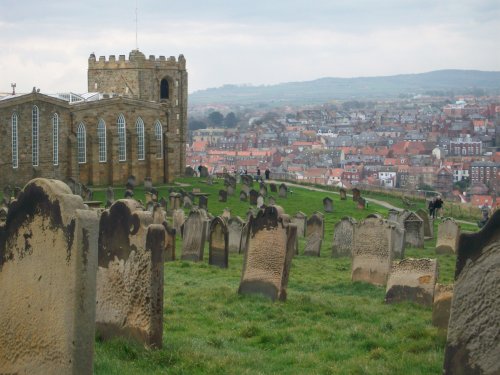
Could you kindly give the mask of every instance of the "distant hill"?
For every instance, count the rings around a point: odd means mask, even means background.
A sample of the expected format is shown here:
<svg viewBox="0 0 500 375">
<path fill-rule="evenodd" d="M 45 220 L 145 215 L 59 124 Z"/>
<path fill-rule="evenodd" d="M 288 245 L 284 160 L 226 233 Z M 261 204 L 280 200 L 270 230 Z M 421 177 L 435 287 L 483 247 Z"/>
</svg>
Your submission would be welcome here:
<svg viewBox="0 0 500 375">
<path fill-rule="evenodd" d="M 323 103 L 332 100 L 356 100 L 412 96 L 420 94 L 437 96 L 459 94 L 500 94 L 500 72 L 494 71 L 462 70 L 440 70 L 426 73 L 389 76 L 348 78 L 323 78 L 311 81 L 282 83 L 274 85 L 251 86 L 245 85 L 227 85 L 217 88 L 211 88 L 194 92 L 189 96 L 190 104 L 207 104 L 214 103 L 237 104 L 256 104 L 260 103 L 273 104 L 294 104 Z"/>
</svg>

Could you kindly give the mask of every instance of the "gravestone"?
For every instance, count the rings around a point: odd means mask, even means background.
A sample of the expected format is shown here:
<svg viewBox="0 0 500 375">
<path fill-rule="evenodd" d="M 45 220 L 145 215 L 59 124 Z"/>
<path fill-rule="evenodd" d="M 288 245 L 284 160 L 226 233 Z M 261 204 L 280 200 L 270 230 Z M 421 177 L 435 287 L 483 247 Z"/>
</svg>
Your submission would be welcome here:
<svg viewBox="0 0 500 375">
<path fill-rule="evenodd" d="M 259 195 L 257 199 L 257 207 L 260 208 L 263 206 L 264 206 L 264 200 L 263 196 Z"/>
<path fill-rule="evenodd" d="M 268 205 L 276 205 L 276 201 L 274 197 L 273 196 L 269 196 L 268 201 Z"/>
<path fill-rule="evenodd" d="M 362 197 L 358 197 L 357 202 L 357 209 L 362 209 L 362 210 L 366 208 L 367 203 L 366 199 Z"/>
<path fill-rule="evenodd" d="M 130 175 L 127 180 L 127 184 L 126 185 L 128 189 L 128 187 L 133 190 L 134 190 L 136 186 L 136 180 L 135 176 L 131 175 Z"/>
<path fill-rule="evenodd" d="M 164 197 L 161 197 L 159 201 L 160 206 L 164 209 L 166 210 L 167 208 L 167 202 Z"/>
<path fill-rule="evenodd" d="M 203 166 L 201 166 L 200 171 L 200 177 L 203 178 L 207 178 L 209 176 L 209 172 L 207 167 Z"/>
<path fill-rule="evenodd" d="M 351 257 L 352 253 L 353 235 L 353 230 L 356 220 L 350 217 L 343 217 L 340 221 L 335 224 L 334 229 L 333 241 L 332 252 L 332 257 L 336 258 L 339 257 Z"/>
<path fill-rule="evenodd" d="M 166 262 L 171 261 L 175 261 L 176 259 L 176 235 L 177 231 L 172 227 L 169 225 L 167 221 L 163 221 L 162 225 L 164 226 L 165 230 L 165 242 L 164 261 Z"/>
<path fill-rule="evenodd" d="M 287 198 L 288 190 L 287 185 L 283 183 L 279 186 L 279 197 L 282 198 Z"/>
<path fill-rule="evenodd" d="M 230 209 L 226 207 L 227 208 L 224 208 L 223 212 L 221 217 L 227 221 L 228 220 L 231 218 L 231 209 Z"/>
<path fill-rule="evenodd" d="M 309 256 L 320 256 L 320 252 L 321 248 L 324 231 L 324 221 L 322 217 L 316 213 L 312 215 L 307 219 L 306 230 L 306 242 L 304 251 L 304 255 Z"/>
<path fill-rule="evenodd" d="M 293 224 L 290 215 L 284 213 L 284 211 L 281 206 L 276 206 L 277 209 L 278 207 L 278 213 L 280 218 L 281 218 L 284 225 Z M 295 240 L 293 244 L 293 253 L 296 255 L 300 254 L 299 253 L 299 239 L 297 235 L 296 234 L 295 239 Z"/>
<path fill-rule="evenodd" d="M 185 172 L 184 173 L 185 177 L 192 177 L 196 176 L 196 171 L 190 166 L 189 166 L 185 168 Z"/>
<path fill-rule="evenodd" d="M 416 303 L 424 306 L 431 307 L 434 299 L 434 291 L 438 273 L 438 264 L 436 259 L 421 258 L 421 259 L 406 258 L 402 260 L 393 262 L 387 283 L 385 302 L 390 303 L 408 301 Z"/>
<path fill-rule="evenodd" d="M 246 201 L 248 200 L 248 196 L 246 192 L 242 191 L 240 193 L 240 201 Z"/>
<path fill-rule="evenodd" d="M 356 188 L 353 188 L 352 191 L 352 200 L 355 202 L 357 202 L 361 196 L 360 190 Z"/>
<path fill-rule="evenodd" d="M 156 206 L 156 203 L 152 201 L 148 201 L 150 202 L 147 202 L 145 210 L 151 213 L 153 213 L 154 210 Z"/>
<path fill-rule="evenodd" d="M 460 226 L 456 223 L 454 219 L 450 218 L 444 218 L 438 226 L 438 232 L 436 244 L 436 253 L 441 254 L 455 254 L 457 249 L 458 244 L 458 240 L 460 236 Z"/>
<path fill-rule="evenodd" d="M 247 221 L 243 226 L 241 236 L 240 244 L 239 249 L 239 253 L 241 254 L 245 254 L 247 250 L 247 240 L 250 228 L 249 224 L 250 220 L 250 218 L 249 217 Z"/>
<path fill-rule="evenodd" d="M 383 220 L 379 219 L 366 219 L 354 224 L 352 252 L 352 281 L 362 281 L 381 286 L 386 284 L 392 262 L 393 246 L 394 235 L 393 237 L 394 226 Z"/>
<path fill-rule="evenodd" d="M 447 330 L 450 316 L 451 306 L 453 295 L 453 285 L 436 284 L 434 293 L 434 297 L 432 313 L 432 325 L 442 330 Z"/>
<path fill-rule="evenodd" d="M 145 177 L 144 182 L 144 191 L 147 192 L 151 192 L 153 188 L 152 180 L 151 177 Z"/>
<path fill-rule="evenodd" d="M 227 195 L 229 196 L 233 196 L 235 192 L 235 188 L 233 186 L 229 186 L 225 189 L 227 189 Z"/>
<path fill-rule="evenodd" d="M 389 209 L 388 212 L 388 221 L 398 222 L 399 218 L 399 211 L 394 209 Z"/>
<path fill-rule="evenodd" d="M 405 249 L 406 245 L 406 232 L 404 228 L 400 223 L 396 222 L 392 222 L 388 221 L 388 223 L 394 227 L 393 234 L 393 247 L 392 256 L 394 260 L 400 259 L 404 258 Z"/>
<path fill-rule="evenodd" d="M 228 229 L 226 225 L 226 221 L 219 217 L 217 217 L 212 220 L 210 225 L 209 244 L 209 264 L 217 266 L 221 268 L 228 268 Z"/>
<path fill-rule="evenodd" d="M 410 211 L 404 211 L 399 217 L 399 223 L 403 225 L 405 230 L 405 241 L 406 245 L 417 248 L 424 248 L 424 223 L 422 219 L 415 213 Z"/>
<path fill-rule="evenodd" d="M 69 187 L 72 192 L 72 194 L 75 194 L 76 188 L 76 182 L 71 176 L 66 182 L 67 186 Z"/>
<path fill-rule="evenodd" d="M 206 237 L 208 221 L 204 213 L 200 209 L 193 208 L 190 212 L 188 217 L 184 223 L 182 236 L 183 238 L 182 260 L 199 261 L 203 261 L 204 246 Z"/>
<path fill-rule="evenodd" d="M 169 205 L 171 210 L 181 209 L 181 194 L 173 192 L 169 194 L 169 201 L 170 199 Z"/>
<path fill-rule="evenodd" d="M 74 194 L 77 195 L 82 196 L 82 184 L 78 182 L 75 185 L 75 190 Z"/>
<path fill-rule="evenodd" d="M 211 186 L 214 184 L 214 176 L 210 175 L 209 175 L 206 180 L 206 183 Z"/>
<path fill-rule="evenodd" d="M 292 223 L 296 225 L 297 229 L 297 237 L 305 237 L 306 233 L 306 228 L 307 216 L 304 212 L 298 211 L 292 219 Z"/>
<path fill-rule="evenodd" d="M 294 255 L 294 245 L 296 238 L 296 228 L 293 224 L 285 225 L 279 215 L 276 207 L 270 206 L 258 212 L 257 217 L 250 218 L 247 240 L 247 250 L 245 254 L 239 292 L 241 294 L 261 294 L 273 300 L 286 300 L 286 291 L 292 259 Z"/>
<path fill-rule="evenodd" d="M 113 187 L 109 186 L 106 191 L 106 203 L 105 207 L 107 208 L 111 206 L 114 203 L 115 199 Z"/>
<path fill-rule="evenodd" d="M 176 233 L 182 233 L 182 225 L 183 227 L 185 221 L 185 217 L 184 210 L 182 209 L 177 209 L 173 211 L 172 215 L 173 227 L 176 231 Z"/>
<path fill-rule="evenodd" d="M 227 195 L 228 197 L 227 191 L 223 190 L 219 190 L 219 202 L 227 202 Z"/>
<path fill-rule="evenodd" d="M 208 197 L 204 195 L 200 195 L 202 196 L 199 196 L 199 208 L 206 210 L 208 210 Z"/>
<path fill-rule="evenodd" d="M 433 221 L 429 216 L 428 212 L 427 211 L 422 209 L 417 209 L 416 213 L 423 221 L 424 233 L 424 237 L 433 238 Z"/>
<path fill-rule="evenodd" d="M 153 223 L 158 224 L 163 224 L 163 223 L 166 219 L 166 213 L 161 206 L 157 203 L 152 202 L 154 203 L 154 206 L 152 211 L 153 219 Z"/>
<path fill-rule="evenodd" d="M 242 230 L 245 223 L 240 217 L 232 217 L 228 219 L 227 228 L 228 226 L 228 251 L 234 253 L 239 253 L 240 249 L 240 245 L 242 234 Z"/>
<path fill-rule="evenodd" d="M 11 203 L 6 221 L 0 228 L 0 374 L 80 374 L 93 375 L 93 357 L 94 345 L 98 228 L 99 221 L 97 212 L 86 208 L 81 197 L 74 195 L 69 187 L 62 181 L 37 178 L 29 181 L 16 200 Z"/>
<path fill-rule="evenodd" d="M 249 195 L 249 203 L 252 205 L 257 205 L 257 199 L 259 195 L 257 191 L 253 189 L 251 189 Z"/>
<path fill-rule="evenodd" d="M 241 179 L 242 184 L 248 186 L 250 189 L 253 188 L 253 177 L 249 175 L 243 175 L 242 174 Z"/>
<path fill-rule="evenodd" d="M 269 184 L 271 192 L 276 193 L 277 193 L 277 187 L 275 183 L 271 183 Z"/>
<path fill-rule="evenodd" d="M 135 200 L 119 200 L 102 213 L 99 224 L 99 238 L 96 307 L 96 335 L 103 339 L 122 337 L 133 340 L 150 347 L 161 348 L 163 332 L 163 279 L 165 240 L 165 227 L 161 224 L 153 224 L 153 214 L 141 210 Z"/>
<path fill-rule="evenodd" d="M 183 208 L 190 209 L 192 208 L 193 204 L 192 200 L 187 194 L 183 199 Z"/>
<path fill-rule="evenodd" d="M 499 328 L 500 316 L 500 211 L 497 210 L 482 229 L 478 233 L 460 235 L 457 251 L 457 257 L 453 295 L 450 318 L 448 328 L 444 364 L 444 374 L 500 374 L 499 354 L 500 350 Z"/>
<path fill-rule="evenodd" d="M 236 184 L 237 182 L 235 177 L 230 175 L 226 173 L 224 176 L 224 186 L 228 187 L 230 186 L 234 189 L 236 189 Z"/>
<path fill-rule="evenodd" d="M 329 213 L 333 212 L 333 201 L 331 198 L 327 197 L 323 199 L 323 205 L 324 211 Z"/>
<path fill-rule="evenodd" d="M 259 190 L 259 194 L 264 197 L 266 197 L 268 193 L 267 188 L 267 186 L 263 183 L 261 183 L 260 186 Z"/>
<path fill-rule="evenodd" d="M 346 200 L 347 198 L 347 194 L 346 189 L 342 188 L 339 191 L 340 199 L 342 200 Z"/>
<path fill-rule="evenodd" d="M 242 185 L 242 191 L 244 191 L 247 195 L 248 196 L 251 189 L 250 187 L 246 185 Z"/>
</svg>

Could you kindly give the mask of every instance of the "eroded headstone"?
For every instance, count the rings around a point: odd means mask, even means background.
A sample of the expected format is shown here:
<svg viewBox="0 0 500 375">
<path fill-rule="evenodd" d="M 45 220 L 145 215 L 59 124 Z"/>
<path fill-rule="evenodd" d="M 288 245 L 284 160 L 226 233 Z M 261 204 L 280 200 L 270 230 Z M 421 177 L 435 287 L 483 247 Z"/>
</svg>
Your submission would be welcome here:
<svg viewBox="0 0 500 375">
<path fill-rule="evenodd" d="M 228 251 L 234 253 L 239 253 L 242 234 L 242 230 L 245 223 L 240 217 L 231 217 L 228 221 L 227 228 L 228 226 Z"/>
<path fill-rule="evenodd" d="M 357 202 L 360 197 L 361 197 L 361 193 L 359 189 L 355 188 L 353 188 L 352 191 L 352 198 L 354 202 Z"/>
<path fill-rule="evenodd" d="M 335 224 L 334 229 L 333 243 L 332 250 L 332 257 L 351 257 L 352 253 L 353 235 L 353 228 L 356 223 L 356 220 L 350 217 L 343 217 L 339 222 Z"/>
<path fill-rule="evenodd" d="M 331 198 L 327 197 L 323 199 L 323 205 L 324 211 L 329 213 L 333 212 L 333 201 Z"/>
<path fill-rule="evenodd" d="M 177 233 L 181 233 L 181 229 L 184 224 L 185 220 L 185 216 L 184 211 L 183 209 L 177 209 L 175 210 L 174 210 L 172 215 L 173 227 L 176 231 Z"/>
<path fill-rule="evenodd" d="M 182 197 L 180 193 L 173 192 L 169 194 L 169 201 L 170 199 L 169 206 L 172 211 L 173 210 L 180 209 L 181 207 L 181 201 Z"/>
<path fill-rule="evenodd" d="M 437 283 L 435 287 L 434 296 L 433 308 L 432 313 L 432 325 L 442 330 L 447 330 L 450 316 L 451 306 L 453 295 L 453 285 L 446 285 Z"/>
<path fill-rule="evenodd" d="M 203 260 L 204 248 L 206 238 L 208 221 L 204 213 L 200 209 L 193 208 L 185 222 L 183 228 L 183 246 L 181 260 L 199 261 Z"/>
<path fill-rule="evenodd" d="M 304 212 L 298 211 L 292 219 L 292 223 L 296 224 L 297 230 L 297 237 L 305 237 L 306 231 L 306 226 L 307 216 Z"/>
<path fill-rule="evenodd" d="M 342 188 L 339 191 L 340 199 L 342 200 L 346 200 L 347 198 L 347 194 L 346 189 Z"/>
<path fill-rule="evenodd" d="M 424 224 L 423 223 L 424 229 L 424 237 L 433 238 L 434 231 L 433 228 L 433 221 L 429 216 L 428 212 L 426 210 L 422 209 L 417 209 L 416 214 L 423 220 Z"/>
<path fill-rule="evenodd" d="M 450 218 L 445 218 L 439 223 L 438 228 L 438 232 L 436 244 L 436 253 L 441 254 L 455 254 L 457 249 L 459 237 L 460 237 L 460 226 L 456 223 L 454 219 Z"/>
<path fill-rule="evenodd" d="M 404 226 L 405 230 L 405 239 L 406 245 L 417 248 L 424 248 L 424 221 L 414 212 L 409 211 L 405 211 L 400 214 L 398 222 Z"/>
<path fill-rule="evenodd" d="M 311 256 L 320 256 L 321 247 L 323 238 L 324 230 L 324 222 L 323 217 L 315 213 L 307 219 L 306 230 L 306 242 L 304 251 L 304 255 Z"/>
<path fill-rule="evenodd" d="M 286 184 L 282 183 L 279 187 L 279 197 L 282 198 L 287 198 L 288 190 L 288 188 Z"/>
<path fill-rule="evenodd" d="M 249 203 L 252 205 L 257 205 L 257 199 L 259 195 L 257 191 L 253 189 L 251 189 L 249 195 Z"/>
<path fill-rule="evenodd" d="M 228 268 L 228 229 L 226 225 L 226 221 L 219 217 L 217 217 L 212 220 L 210 225 L 209 246 L 209 264 L 217 266 L 221 268 Z"/>
</svg>

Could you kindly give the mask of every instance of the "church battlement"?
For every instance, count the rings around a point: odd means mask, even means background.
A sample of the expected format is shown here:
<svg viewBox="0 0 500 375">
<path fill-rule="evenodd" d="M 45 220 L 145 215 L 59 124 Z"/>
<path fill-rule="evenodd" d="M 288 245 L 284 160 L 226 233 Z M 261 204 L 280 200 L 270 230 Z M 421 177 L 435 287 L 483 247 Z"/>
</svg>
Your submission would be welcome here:
<svg viewBox="0 0 500 375">
<path fill-rule="evenodd" d="M 182 54 L 176 59 L 174 55 L 169 57 L 150 55 L 146 60 L 146 56 L 138 50 L 134 50 L 130 52 L 128 60 L 127 60 L 125 55 L 119 55 L 117 60 L 116 55 L 109 55 L 108 60 L 105 56 L 101 56 L 97 59 L 94 53 L 89 56 L 88 63 L 88 70 L 105 69 L 135 69 L 139 68 L 148 69 L 171 69 L 186 70 L 186 60 Z"/>
</svg>

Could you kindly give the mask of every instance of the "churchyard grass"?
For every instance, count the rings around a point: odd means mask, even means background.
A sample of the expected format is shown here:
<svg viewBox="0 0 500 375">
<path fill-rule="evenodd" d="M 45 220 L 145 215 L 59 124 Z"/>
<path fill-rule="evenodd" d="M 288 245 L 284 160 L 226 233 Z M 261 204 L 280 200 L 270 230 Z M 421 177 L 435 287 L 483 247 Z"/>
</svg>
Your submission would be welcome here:
<svg viewBox="0 0 500 375">
<path fill-rule="evenodd" d="M 293 260 L 287 292 L 287 302 L 273 302 L 259 296 L 241 296 L 237 294 L 244 255 L 230 254 L 228 270 L 208 265 L 208 244 L 205 249 L 205 260 L 199 263 L 179 261 L 165 263 L 164 322 L 163 348 L 159 350 L 146 349 L 138 345 L 120 340 L 105 342 L 96 341 L 95 374 L 378 374 L 441 374 L 446 337 L 431 325 L 431 309 L 411 303 L 384 304 L 385 288 L 359 282 L 351 283 L 350 259 L 346 258 L 331 259 L 331 248 L 334 224 L 343 216 L 352 216 L 358 220 L 373 212 L 387 216 L 387 209 L 370 203 L 366 210 L 358 210 L 351 198 L 341 201 L 338 195 L 312 191 L 293 187 L 287 199 L 280 199 L 277 193 L 271 193 L 288 214 L 293 215 L 300 210 L 309 215 L 317 210 L 325 214 L 325 234 L 320 257 L 296 256 Z M 239 202 L 239 183 L 234 196 L 228 197 L 228 202 L 218 202 L 218 191 L 224 188 L 222 179 L 212 186 L 203 183 L 201 179 L 180 179 L 179 181 L 191 185 L 183 189 L 190 192 L 193 187 L 210 194 L 208 202 L 209 211 L 214 215 L 220 215 L 225 207 L 229 207 L 233 214 L 244 218 L 249 206 L 248 202 Z M 424 249 L 406 249 L 406 256 L 418 258 L 426 257 L 437 258 L 439 262 L 439 283 L 452 283 L 456 256 L 434 254 L 434 239 L 426 241 Z M 333 199 L 333 213 L 324 213 L 322 200 L 326 195 Z M 177 258 L 181 258 L 181 241 L 177 238 Z M 94 198 L 104 200 L 105 192 L 96 191 Z M 144 200 L 142 189 L 136 189 L 136 198 Z M 160 196 L 168 197 L 167 187 L 160 189 Z M 305 242 L 301 237 L 299 247 L 302 255 Z M 115 191 L 115 198 L 123 197 L 123 191 Z M 471 232 L 477 228 L 467 227 Z"/>
</svg>

